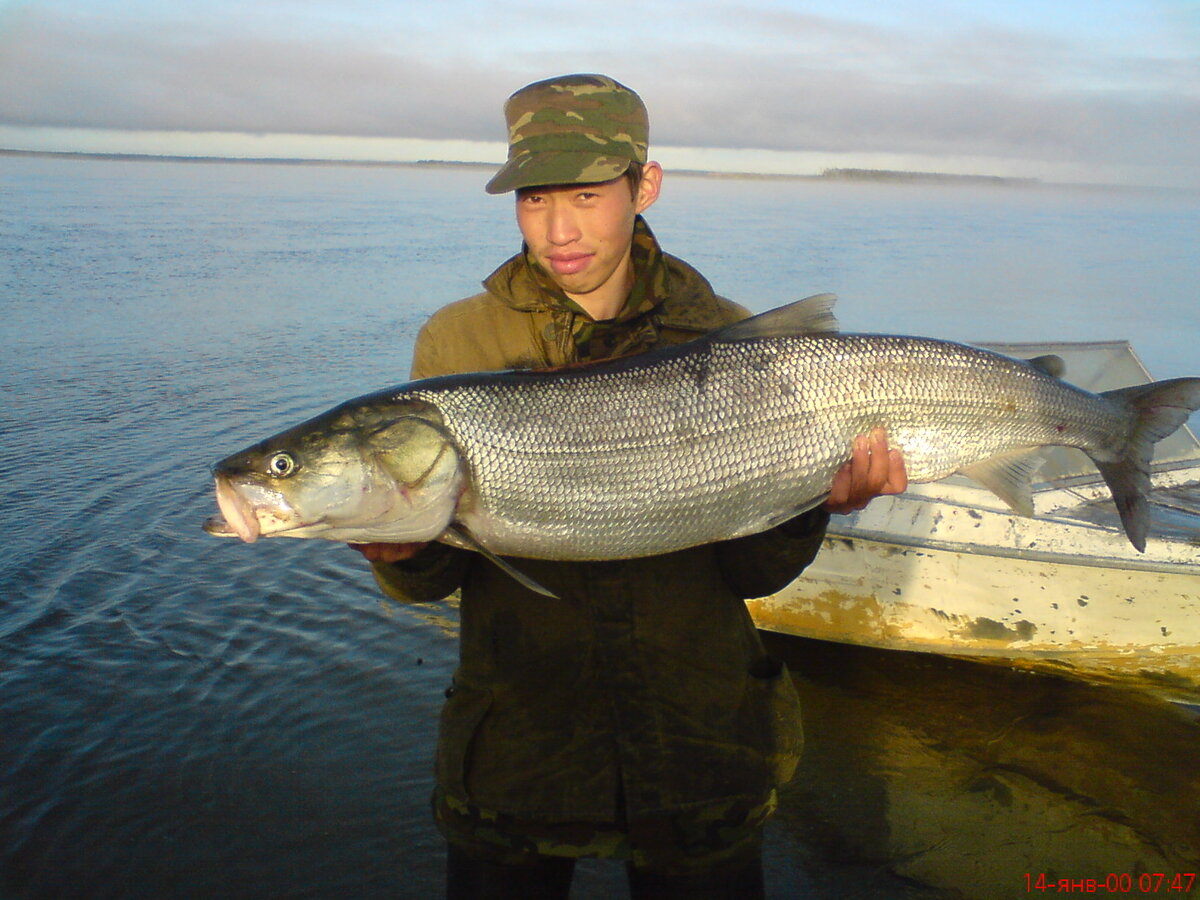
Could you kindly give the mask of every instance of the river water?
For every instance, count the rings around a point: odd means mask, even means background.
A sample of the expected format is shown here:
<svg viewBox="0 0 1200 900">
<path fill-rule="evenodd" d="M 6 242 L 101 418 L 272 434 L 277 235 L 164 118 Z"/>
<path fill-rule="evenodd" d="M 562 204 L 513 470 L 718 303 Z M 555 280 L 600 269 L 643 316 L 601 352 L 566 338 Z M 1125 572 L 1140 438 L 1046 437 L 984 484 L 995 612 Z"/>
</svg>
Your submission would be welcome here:
<svg viewBox="0 0 1200 900">
<path fill-rule="evenodd" d="M 243 544 L 209 538 L 198 526 L 214 509 L 207 466 L 225 454 L 345 398 L 404 380 L 417 327 L 436 306 L 466 294 L 517 246 L 510 204 L 484 194 L 478 169 L 198 164 L 0 157 L 0 722 L 0 897 L 433 897 L 442 890 L 442 845 L 428 814 L 435 719 L 456 658 L 457 611 L 451 603 L 406 608 L 381 599 L 357 553 L 319 541 Z M 788 660 L 805 703 L 808 753 L 768 832 L 768 878 L 773 898 L 1000 898 L 1036 895 L 1038 880 L 1119 878 L 1167 894 L 1171 876 L 1200 872 L 1200 731 L 1194 711 L 1129 691 L 955 660 L 771 637 L 772 648 Z M 1156 377 L 1198 374 L 1200 198 L 1190 195 L 736 180 L 672 176 L 649 219 L 666 248 L 699 266 L 721 292 L 758 311 L 817 291 L 837 291 L 844 327 L 971 340 L 1131 340 Z M 577 899 L 622 896 L 618 868 L 585 862 L 574 889 Z"/>
</svg>

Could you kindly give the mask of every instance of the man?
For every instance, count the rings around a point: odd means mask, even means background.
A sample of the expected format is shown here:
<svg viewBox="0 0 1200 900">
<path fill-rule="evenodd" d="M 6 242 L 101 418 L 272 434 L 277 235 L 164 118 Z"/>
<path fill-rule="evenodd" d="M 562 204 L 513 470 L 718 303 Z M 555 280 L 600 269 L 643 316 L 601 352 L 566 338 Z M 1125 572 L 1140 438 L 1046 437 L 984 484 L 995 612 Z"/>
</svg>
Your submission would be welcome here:
<svg viewBox="0 0 1200 900">
<path fill-rule="evenodd" d="M 797 696 L 782 664 L 766 655 L 742 599 L 774 592 L 794 578 L 818 551 L 830 513 L 861 508 L 871 497 L 905 488 L 903 464 L 881 433 L 859 439 L 826 504 L 762 534 L 651 558 L 605 562 L 518 561 L 518 568 L 563 600 L 533 594 L 480 555 L 440 544 L 362 546 L 385 593 L 404 601 L 436 600 L 461 587 L 461 659 L 440 723 L 434 815 L 449 844 L 449 897 L 567 897 L 575 858 L 598 855 L 626 860 L 633 897 L 762 897 L 761 828 L 798 759 L 802 740 Z M 606 76 L 572 75 L 531 84 L 510 97 L 505 107 L 510 147 L 508 162 L 486 186 L 490 193 L 514 192 L 524 249 L 484 280 L 484 292 L 441 309 L 423 327 L 414 350 L 413 377 L 518 367 L 546 367 L 626 355 L 688 340 L 748 315 L 744 309 L 714 294 L 706 279 L 685 263 L 662 252 L 641 215 L 658 198 L 664 173 L 647 155 L 648 118 L 639 96 Z"/>
</svg>

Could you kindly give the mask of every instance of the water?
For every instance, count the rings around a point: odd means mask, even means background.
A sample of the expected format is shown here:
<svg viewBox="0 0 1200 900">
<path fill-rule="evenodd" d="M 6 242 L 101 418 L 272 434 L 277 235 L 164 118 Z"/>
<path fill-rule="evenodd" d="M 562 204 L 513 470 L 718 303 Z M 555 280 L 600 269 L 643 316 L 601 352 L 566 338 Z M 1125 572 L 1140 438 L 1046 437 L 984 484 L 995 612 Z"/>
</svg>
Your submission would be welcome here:
<svg viewBox="0 0 1200 900">
<path fill-rule="evenodd" d="M 357 553 L 318 541 L 246 545 L 206 537 L 198 523 L 214 510 L 206 467 L 219 456 L 346 397 L 403 380 L 416 328 L 437 305 L 469 293 L 517 244 L 509 203 L 485 196 L 479 171 L 0 159 L 0 664 L 0 897 L 434 897 L 441 891 L 441 842 L 427 814 L 436 715 L 457 654 L 454 606 L 400 607 L 380 599 Z M 767 836 L 772 897 L 911 898 L 1026 896 L 1026 873 L 1081 879 L 1128 871 L 1200 871 L 1198 726 L 1189 711 L 1131 693 L 982 665 L 777 638 L 805 700 L 809 752 Z M 649 218 L 665 246 L 702 268 L 720 291 L 758 310 L 817 291 L 836 290 L 845 327 L 981 340 L 1131 339 L 1157 377 L 1197 373 L 1200 201 L 1195 197 L 672 178 Z M 587 862 L 577 878 L 576 898 L 621 896 L 619 871 Z"/>
</svg>

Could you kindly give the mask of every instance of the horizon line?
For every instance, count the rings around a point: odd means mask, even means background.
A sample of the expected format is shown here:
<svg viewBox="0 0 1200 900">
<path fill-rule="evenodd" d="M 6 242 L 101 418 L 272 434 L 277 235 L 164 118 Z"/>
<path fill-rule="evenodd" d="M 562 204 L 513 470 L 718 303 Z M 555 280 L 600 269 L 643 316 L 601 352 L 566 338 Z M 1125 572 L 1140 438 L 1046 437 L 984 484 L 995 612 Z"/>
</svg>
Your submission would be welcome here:
<svg viewBox="0 0 1200 900">
<path fill-rule="evenodd" d="M 1114 184 L 1095 182 L 1056 182 L 1034 177 L 996 175 L 981 173 L 954 173 L 854 167 L 832 167 L 815 174 L 758 172 L 673 168 L 666 171 L 675 176 L 738 180 L 770 180 L 842 182 L 909 183 L 1035 188 L 1044 187 L 1151 193 L 1181 190 L 1163 186 Z M 468 168 L 498 170 L 502 164 L 498 162 L 442 159 L 401 160 L 304 157 L 134 153 L 130 152 L 41 150 L 0 147 L 0 156 L 144 162 L 164 162 L 358 167 L 363 168 Z M 1197 188 L 1181 188 L 1189 192 L 1200 192 Z"/>
</svg>

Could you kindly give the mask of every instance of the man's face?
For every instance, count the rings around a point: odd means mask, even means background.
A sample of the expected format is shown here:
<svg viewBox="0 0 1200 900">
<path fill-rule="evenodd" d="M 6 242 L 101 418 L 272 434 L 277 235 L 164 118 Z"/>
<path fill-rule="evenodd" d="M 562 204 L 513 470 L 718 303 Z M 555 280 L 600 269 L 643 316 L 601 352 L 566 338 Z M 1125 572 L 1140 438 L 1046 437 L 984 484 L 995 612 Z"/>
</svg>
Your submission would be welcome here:
<svg viewBox="0 0 1200 900">
<path fill-rule="evenodd" d="M 631 270 L 630 255 L 635 216 L 649 206 L 657 196 L 657 169 L 648 178 L 644 175 L 636 197 L 631 192 L 629 181 L 624 177 L 596 184 L 537 187 L 519 190 L 516 201 L 517 221 L 521 232 L 535 259 L 563 291 L 590 310 L 588 300 L 620 296 L 622 302 L 628 289 Z"/>
</svg>

